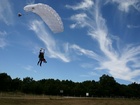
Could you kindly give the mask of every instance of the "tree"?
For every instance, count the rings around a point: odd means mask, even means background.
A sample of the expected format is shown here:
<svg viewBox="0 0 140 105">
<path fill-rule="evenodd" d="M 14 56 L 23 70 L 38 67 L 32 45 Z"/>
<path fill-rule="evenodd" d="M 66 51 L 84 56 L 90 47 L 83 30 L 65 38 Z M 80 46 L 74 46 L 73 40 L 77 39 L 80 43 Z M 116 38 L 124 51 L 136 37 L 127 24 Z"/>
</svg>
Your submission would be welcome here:
<svg viewBox="0 0 140 105">
<path fill-rule="evenodd" d="M 19 79 L 21 78 L 16 78 L 12 80 L 11 86 L 11 90 L 14 91 L 21 91 L 22 85 L 22 80 Z"/>
<path fill-rule="evenodd" d="M 82 82 L 83 88 L 84 86 L 84 91 L 85 93 L 89 93 L 90 96 L 96 96 L 96 92 L 98 87 L 97 88 L 97 84 L 94 80 L 90 81 L 91 80 Z"/>
<path fill-rule="evenodd" d="M 36 84 L 36 81 L 33 80 L 33 78 L 27 77 L 25 78 L 23 78 L 22 91 L 25 93 L 35 93 L 35 90 L 36 86 L 35 88 Z"/>
<path fill-rule="evenodd" d="M 10 89 L 11 85 L 11 82 L 12 80 L 10 76 L 5 73 L 1 73 L 0 76 L 0 91 L 10 91 L 11 87 Z"/>
<path fill-rule="evenodd" d="M 115 96 L 115 94 L 117 91 L 117 83 L 113 77 L 109 76 L 104 74 L 104 75 L 101 76 L 99 81 L 100 89 L 100 95 L 103 96 L 110 96 L 108 97 L 112 96 Z"/>
<path fill-rule="evenodd" d="M 44 79 L 37 81 L 33 80 L 33 78 L 27 77 L 22 80 L 19 78 L 12 79 L 10 76 L 5 73 L 0 73 L 0 92 L 21 92 L 31 94 L 41 94 L 52 95 L 56 95 L 81 96 L 86 96 L 86 93 L 89 93 L 89 96 L 104 97 L 125 97 L 129 98 L 133 97 L 136 98 L 140 98 L 140 84 L 136 83 L 134 83 L 127 85 L 117 83 L 113 77 L 106 75 L 105 74 L 100 77 L 99 81 L 95 82 L 94 80 L 90 81 L 90 80 L 82 82 L 74 82 L 70 80 L 63 80 L 61 81 L 57 79 L 58 80 L 50 79 Z"/>
<path fill-rule="evenodd" d="M 129 91 L 130 95 L 129 93 L 129 97 L 139 97 L 140 99 L 140 84 L 138 84 L 134 82 L 135 83 L 133 83 L 129 85 L 128 84 Z"/>
<path fill-rule="evenodd" d="M 60 84 L 60 85 L 59 89 L 62 90 L 63 90 L 63 95 L 69 95 L 74 96 L 74 91 L 75 83 L 71 81 L 67 80 L 62 80 Z M 61 93 L 60 92 L 60 94 L 61 94 Z"/>
</svg>

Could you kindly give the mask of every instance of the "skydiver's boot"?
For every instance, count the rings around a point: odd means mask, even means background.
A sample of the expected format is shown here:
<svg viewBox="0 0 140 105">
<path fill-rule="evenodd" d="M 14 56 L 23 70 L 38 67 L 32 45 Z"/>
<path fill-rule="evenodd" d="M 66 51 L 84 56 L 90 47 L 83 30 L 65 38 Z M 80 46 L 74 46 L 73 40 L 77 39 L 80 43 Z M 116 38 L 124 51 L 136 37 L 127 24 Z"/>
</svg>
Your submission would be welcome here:
<svg viewBox="0 0 140 105">
<path fill-rule="evenodd" d="M 38 66 L 39 64 L 39 60 L 37 64 Z"/>
</svg>

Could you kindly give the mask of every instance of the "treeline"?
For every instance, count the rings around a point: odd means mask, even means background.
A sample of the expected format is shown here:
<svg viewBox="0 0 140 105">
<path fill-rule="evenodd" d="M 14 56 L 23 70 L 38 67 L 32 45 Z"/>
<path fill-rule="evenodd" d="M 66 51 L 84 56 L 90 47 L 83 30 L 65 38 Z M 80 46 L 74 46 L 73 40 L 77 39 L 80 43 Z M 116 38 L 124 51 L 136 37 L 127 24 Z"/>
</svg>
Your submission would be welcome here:
<svg viewBox="0 0 140 105">
<path fill-rule="evenodd" d="M 57 79 L 58 80 L 50 79 L 44 79 L 36 81 L 33 78 L 27 77 L 22 80 L 19 78 L 12 79 L 10 76 L 5 73 L 0 73 L 0 92 L 20 92 L 28 94 L 36 94 L 55 95 L 72 96 L 85 97 L 87 92 L 90 98 L 91 97 L 119 97 L 132 98 L 130 97 L 140 98 L 140 84 L 134 83 L 127 85 L 117 83 L 113 77 L 106 75 L 105 74 L 100 77 L 99 81 L 93 81 L 95 80 L 90 81 L 90 80 L 82 82 L 74 82 L 70 80 L 63 80 L 61 81 Z"/>
</svg>

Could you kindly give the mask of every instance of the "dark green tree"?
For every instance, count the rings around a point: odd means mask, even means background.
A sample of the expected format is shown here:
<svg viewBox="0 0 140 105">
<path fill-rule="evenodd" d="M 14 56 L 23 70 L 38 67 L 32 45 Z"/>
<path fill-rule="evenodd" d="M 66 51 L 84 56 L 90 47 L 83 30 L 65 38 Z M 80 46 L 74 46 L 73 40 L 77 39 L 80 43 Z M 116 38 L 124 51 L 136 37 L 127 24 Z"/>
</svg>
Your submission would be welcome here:
<svg viewBox="0 0 140 105">
<path fill-rule="evenodd" d="M 88 93 L 89 93 L 89 96 L 96 96 L 97 91 L 98 87 L 97 86 L 97 82 L 93 81 L 95 80 L 90 81 L 91 80 L 82 82 L 82 86 L 83 84 L 85 94 Z"/>
<path fill-rule="evenodd" d="M 11 84 L 12 80 L 10 76 L 5 73 L 1 73 L 0 76 L 0 91 L 10 91 L 11 89 Z"/>
<path fill-rule="evenodd" d="M 139 97 L 140 99 L 140 84 L 138 84 L 134 82 L 135 83 L 133 83 L 129 85 L 128 84 L 129 91 L 130 95 L 129 93 L 129 97 Z"/>
<path fill-rule="evenodd" d="M 107 96 L 105 97 L 115 96 L 118 91 L 118 84 L 113 77 L 109 76 L 104 74 L 104 75 L 101 76 L 99 82 L 99 89 L 100 93 L 99 91 L 99 96 Z"/>
<path fill-rule="evenodd" d="M 85 97 L 87 92 L 88 94 L 89 92 L 89 96 L 104 97 L 117 97 L 136 98 L 140 98 L 140 84 L 136 83 L 134 83 L 127 85 L 117 83 L 114 78 L 108 75 L 105 75 L 105 74 L 100 77 L 99 81 L 97 81 L 97 82 L 93 80 L 91 82 L 90 80 L 82 82 L 74 82 L 70 80 L 63 80 L 61 81 L 57 79 L 58 80 L 50 79 L 44 79 L 36 81 L 29 77 L 23 78 L 23 80 L 20 80 L 20 78 L 17 78 L 13 79 L 8 75 L 5 73 L 0 73 L 0 92 L 21 92 L 31 94 L 38 94 L 55 95 L 74 96 L 78 96 Z"/>
<path fill-rule="evenodd" d="M 23 78 L 22 91 L 25 93 L 33 93 L 34 95 L 36 87 L 36 81 L 32 79 L 34 78 L 27 77 L 25 78 Z"/>
<path fill-rule="evenodd" d="M 11 88 L 12 91 L 19 92 L 17 91 L 21 92 L 22 86 L 22 80 L 19 79 L 21 78 L 14 78 L 16 79 L 12 79 Z"/>
<path fill-rule="evenodd" d="M 71 81 L 67 80 L 62 80 L 60 84 L 61 84 L 59 88 L 59 90 L 63 90 L 63 95 L 67 95 L 74 96 L 74 91 L 75 83 Z M 61 92 L 60 94 L 62 94 Z"/>
</svg>

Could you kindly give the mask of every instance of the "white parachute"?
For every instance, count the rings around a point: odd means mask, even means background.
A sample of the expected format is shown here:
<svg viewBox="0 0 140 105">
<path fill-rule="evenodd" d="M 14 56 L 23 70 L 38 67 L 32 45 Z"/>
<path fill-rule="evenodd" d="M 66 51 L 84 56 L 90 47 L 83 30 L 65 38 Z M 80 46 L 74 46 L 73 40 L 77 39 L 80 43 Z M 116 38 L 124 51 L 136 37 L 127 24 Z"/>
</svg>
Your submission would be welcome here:
<svg viewBox="0 0 140 105">
<path fill-rule="evenodd" d="M 28 5 L 24 7 L 24 10 L 28 12 L 32 12 L 40 16 L 45 23 L 46 23 L 51 30 L 52 32 L 56 33 L 63 32 L 64 29 L 62 21 L 60 17 L 56 11 L 51 7 L 45 4 L 39 3 L 38 4 L 34 4 Z"/>
</svg>

